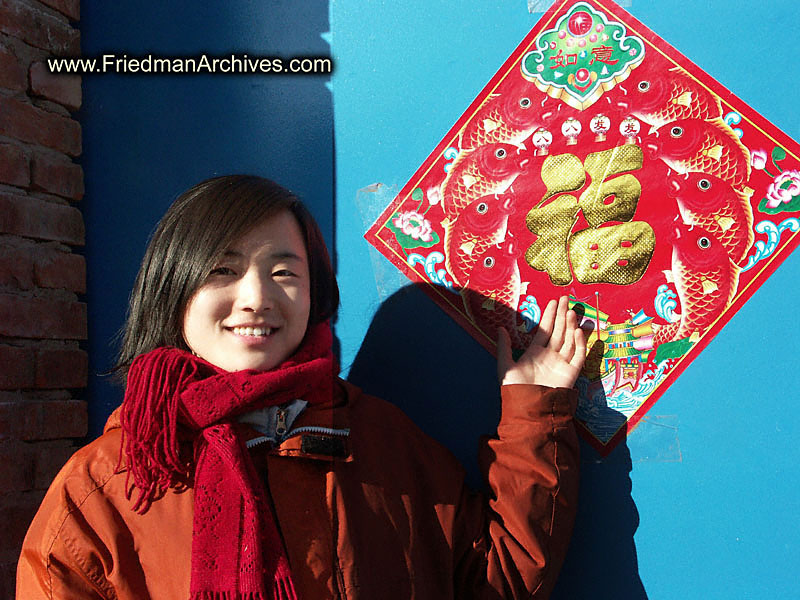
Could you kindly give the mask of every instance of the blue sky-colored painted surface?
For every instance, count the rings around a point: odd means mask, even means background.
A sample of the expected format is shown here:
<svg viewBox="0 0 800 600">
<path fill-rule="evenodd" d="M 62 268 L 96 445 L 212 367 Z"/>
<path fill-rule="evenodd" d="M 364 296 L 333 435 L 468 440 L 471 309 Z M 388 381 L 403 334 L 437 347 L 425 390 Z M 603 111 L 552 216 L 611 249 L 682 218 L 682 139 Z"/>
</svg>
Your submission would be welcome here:
<svg viewBox="0 0 800 600">
<path fill-rule="evenodd" d="M 585 448 L 582 503 L 573 546 L 557 595 L 566 598 L 787 598 L 795 592 L 790 566 L 800 555 L 797 519 L 798 452 L 795 446 L 800 422 L 795 376 L 799 346 L 795 314 L 800 295 L 800 256 L 791 256 L 649 412 L 648 419 L 605 462 Z M 388 311 L 398 328 L 414 328 L 432 351 L 457 354 L 480 394 L 491 377 L 492 359 L 466 334 L 445 324 L 448 318 L 424 297 L 406 303 L 392 293 L 403 280 L 389 278 L 381 294 L 369 278 L 370 250 L 362 238 L 364 204 L 375 213 L 391 200 L 390 194 L 377 209 L 357 200 L 358 190 L 377 181 L 399 190 L 541 15 L 528 13 L 526 2 L 363 2 L 335 0 L 331 3 L 332 47 L 338 64 L 333 80 L 336 152 L 337 248 L 348 259 L 338 264 L 344 301 L 338 329 L 345 369 L 355 361 L 356 378 L 385 393 L 398 385 L 391 377 L 413 376 L 414 366 L 404 355 L 413 348 L 405 339 L 396 343 L 398 351 L 380 350 L 381 360 L 396 358 L 403 369 L 371 378 L 364 374 L 361 342 L 387 294 L 392 307 L 411 309 L 412 315 Z M 633 0 L 627 10 L 794 139 L 800 139 L 800 113 L 796 110 L 800 72 L 791 41 L 800 24 L 800 16 L 792 2 L 649 2 Z M 451 382 L 458 396 L 421 408 L 410 404 L 415 415 L 433 415 L 431 429 L 448 442 L 452 426 L 472 433 L 468 417 L 454 417 L 464 399 L 457 382 Z M 393 345 L 392 328 L 382 327 L 380 341 L 370 341 L 369 351 Z M 476 419 L 489 417 L 483 400 L 469 399 L 468 410 Z M 446 334 L 450 345 L 430 340 Z M 467 446 L 460 449 L 470 467 Z"/>
</svg>

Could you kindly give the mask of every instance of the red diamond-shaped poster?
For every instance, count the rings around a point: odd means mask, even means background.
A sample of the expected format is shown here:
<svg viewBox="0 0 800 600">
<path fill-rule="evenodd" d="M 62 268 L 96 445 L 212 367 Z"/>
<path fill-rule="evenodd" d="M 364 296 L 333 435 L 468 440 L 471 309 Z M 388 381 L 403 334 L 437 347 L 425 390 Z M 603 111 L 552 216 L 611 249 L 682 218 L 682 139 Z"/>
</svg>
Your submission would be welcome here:
<svg viewBox="0 0 800 600">
<path fill-rule="evenodd" d="M 557 1 L 511 55 L 365 235 L 369 241 L 493 354 L 498 326 L 510 330 L 516 348 L 525 347 L 546 303 L 566 293 L 590 330 L 587 363 L 577 385 L 580 395 L 578 418 L 586 438 L 604 455 L 614 447 L 800 241 L 800 146 L 617 5 L 608 1 Z"/>
</svg>

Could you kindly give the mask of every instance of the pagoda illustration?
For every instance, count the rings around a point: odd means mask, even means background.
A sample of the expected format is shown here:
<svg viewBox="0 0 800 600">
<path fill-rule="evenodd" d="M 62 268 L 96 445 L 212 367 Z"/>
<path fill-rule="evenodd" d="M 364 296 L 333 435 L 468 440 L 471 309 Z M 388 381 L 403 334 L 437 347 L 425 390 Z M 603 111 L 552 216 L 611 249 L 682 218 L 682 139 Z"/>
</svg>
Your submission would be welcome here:
<svg viewBox="0 0 800 600">
<path fill-rule="evenodd" d="M 596 293 L 596 307 L 587 303 L 570 297 L 570 307 L 578 306 L 582 308 L 584 321 L 591 321 L 594 327 L 587 340 L 587 346 L 590 350 L 584 373 L 592 380 L 601 384 L 607 396 L 627 387 L 632 392 L 636 390 L 643 374 L 644 366 L 648 361 L 653 348 L 653 317 L 649 317 L 641 310 L 635 314 L 629 310 L 630 317 L 621 323 L 608 323 L 608 315 L 599 310 L 599 293 Z"/>
</svg>

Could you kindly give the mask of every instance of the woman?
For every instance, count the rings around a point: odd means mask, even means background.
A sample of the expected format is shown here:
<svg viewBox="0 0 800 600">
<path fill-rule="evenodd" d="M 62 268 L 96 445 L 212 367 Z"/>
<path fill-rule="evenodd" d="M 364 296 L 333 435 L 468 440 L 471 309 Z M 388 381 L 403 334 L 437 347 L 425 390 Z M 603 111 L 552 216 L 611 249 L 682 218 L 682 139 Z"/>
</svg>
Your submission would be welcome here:
<svg viewBox="0 0 800 600">
<path fill-rule="evenodd" d="M 571 389 L 584 361 L 585 341 L 565 298 L 548 304 L 532 345 L 515 363 L 507 333 L 500 332 L 498 369 L 504 402 L 497 437 L 484 444 L 481 456 L 491 493 L 489 501 L 465 488 L 463 470 L 449 452 L 426 436 L 397 409 L 337 378 L 329 320 L 338 307 L 338 290 L 323 239 L 313 218 L 294 195 L 267 179 L 231 175 L 203 182 L 176 199 L 150 240 L 132 295 L 118 368 L 127 381 L 123 405 L 111 415 L 102 436 L 75 454 L 55 479 L 26 537 L 18 569 L 18 598 L 182 599 L 339 598 L 543 598 L 549 596 L 568 545 L 577 496 L 577 442 L 572 421 L 577 396 Z"/>
</svg>

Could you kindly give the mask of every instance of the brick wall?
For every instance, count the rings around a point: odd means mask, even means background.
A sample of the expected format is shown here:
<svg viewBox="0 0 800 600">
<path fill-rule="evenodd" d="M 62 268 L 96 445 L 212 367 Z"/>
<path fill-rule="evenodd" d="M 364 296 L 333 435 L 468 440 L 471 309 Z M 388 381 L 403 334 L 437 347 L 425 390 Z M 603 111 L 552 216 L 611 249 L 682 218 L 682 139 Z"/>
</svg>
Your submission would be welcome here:
<svg viewBox="0 0 800 600">
<path fill-rule="evenodd" d="M 84 223 L 77 205 L 83 194 L 83 171 L 73 160 L 81 153 L 81 126 L 70 114 L 81 105 L 80 77 L 50 76 L 42 62 L 49 56 L 77 56 L 80 52 L 80 37 L 75 23 L 79 18 L 79 0 L 0 0 L 0 528 L 0 599 L 14 598 L 14 574 L 21 541 L 49 483 L 87 431 L 86 401 L 81 399 L 87 378 L 87 355 L 79 346 L 87 335 L 86 306 L 79 298 L 85 291 L 85 265 L 83 257 L 72 251 L 84 244 Z"/>
</svg>

